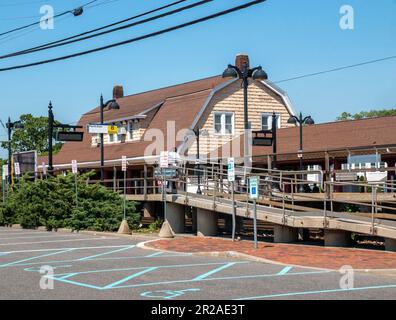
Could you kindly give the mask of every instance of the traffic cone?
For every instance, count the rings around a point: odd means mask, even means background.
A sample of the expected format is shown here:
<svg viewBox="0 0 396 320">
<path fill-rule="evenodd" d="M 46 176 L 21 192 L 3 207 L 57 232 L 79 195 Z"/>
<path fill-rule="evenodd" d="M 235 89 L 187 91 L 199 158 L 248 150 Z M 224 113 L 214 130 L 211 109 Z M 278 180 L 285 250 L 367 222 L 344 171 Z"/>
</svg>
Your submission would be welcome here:
<svg viewBox="0 0 396 320">
<path fill-rule="evenodd" d="M 121 224 L 118 230 L 118 234 L 126 234 L 130 235 L 131 233 L 128 223 L 126 219 L 124 219 Z"/>
<path fill-rule="evenodd" d="M 170 225 L 166 219 L 163 224 L 159 233 L 159 237 L 162 238 L 174 238 L 175 236 L 175 235 Z"/>
</svg>

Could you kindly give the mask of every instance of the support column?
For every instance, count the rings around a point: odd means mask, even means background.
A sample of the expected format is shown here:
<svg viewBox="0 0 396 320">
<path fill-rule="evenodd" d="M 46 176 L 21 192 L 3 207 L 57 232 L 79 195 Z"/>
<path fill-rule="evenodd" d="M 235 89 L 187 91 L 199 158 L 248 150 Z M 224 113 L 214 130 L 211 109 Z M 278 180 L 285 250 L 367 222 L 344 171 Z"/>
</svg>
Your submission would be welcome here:
<svg viewBox="0 0 396 320">
<path fill-rule="evenodd" d="M 395 239 L 385 238 L 385 250 L 387 251 L 391 251 L 396 252 L 396 241 Z"/>
<path fill-rule="evenodd" d="M 326 229 L 324 232 L 324 236 L 325 246 L 336 247 L 345 247 L 350 245 L 352 241 L 351 236 L 351 232 L 340 230 L 330 230 Z"/>
<path fill-rule="evenodd" d="M 184 233 L 185 231 L 185 210 L 184 206 L 177 204 L 171 203 L 167 203 L 167 219 L 172 229 L 175 233 Z"/>
<path fill-rule="evenodd" d="M 192 211 L 192 232 L 195 233 L 197 232 L 197 208 L 194 208 L 193 206 Z"/>
<path fill-rule="evenodd" d="M 287 243 L 296 242 L 298 239 L 298 229 L 285 226 L 274 225 L 274 243 Z"/>
<path fill-rule="evenodd" d="M 218 214 L 215 212 L 198 208 L 197 211 L 197 235 L 200 236 L 217 236 Z"/>
</svg>

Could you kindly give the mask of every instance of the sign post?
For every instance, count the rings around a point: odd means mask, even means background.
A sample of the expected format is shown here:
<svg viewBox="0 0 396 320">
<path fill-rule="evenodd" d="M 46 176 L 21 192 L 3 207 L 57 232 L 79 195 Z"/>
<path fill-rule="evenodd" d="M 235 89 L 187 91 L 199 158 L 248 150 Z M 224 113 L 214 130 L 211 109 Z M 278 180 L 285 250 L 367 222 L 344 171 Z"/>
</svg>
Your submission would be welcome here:
<svg viewBox="0 0 396 320">
<path fill-rule="evenodd" d="M 3 194 L 3 204 L 5 203 L 6 193 L 7 184 L 8 170 L 8 165 L 3 165 L 2 168 L 2 178 Z"/>
<path fill-rule="evenodd" d="M 123 212 L 124 220 L 126 220 L 126 195 L 127 187 L 126 183 L 127 183 L 126 179 L 127 169 L 127 158 L 126 156 L 122 156 L 122 170 L 124 174 L 124 195 Z"/>
<path fill-rule="evenodd" d="M 256 249 L 258 248 L 257 231 L 257 202 L 259 187 L 259 177 L 255 176 L 254 177 L 250 177 L 249 182 L 249 191 L 250 197 L 253 201 L 254 211 L 254 248 Z"/>
<path fill-rule="evenodd" d="M 75 180 L 75 185 L 76 201 L 76 207 L 78 207 L 78 188 L 77 179 L 78 167 L 77 160 L 72 160 L 72 172 L 74 176 Z"/>
<path fill-rule="evenodd" d="M 167 221 L 167 210 L 166 191 L 166 181 L 163 168 L 164 169 L 165 169 L 169 167 L 169 156 L 168 152 L 163 151 L 160 155 L 160 165 L 162 176 L 162 192 L 164 204 L 164 220 Z"/>
<path fill-rule="evenodd" d="M 235 180 L 235 163 L 234 158 L 228 158 L 228 171 L 227 169 L 228 176 L 228 180 L 231 184 L 231 188 L 232 206 L 232 240 L 235 241 L 236 227 L 236 215 L 235 196 L 234 190 L 235 188 L 234 184 Z"/>
</svg>

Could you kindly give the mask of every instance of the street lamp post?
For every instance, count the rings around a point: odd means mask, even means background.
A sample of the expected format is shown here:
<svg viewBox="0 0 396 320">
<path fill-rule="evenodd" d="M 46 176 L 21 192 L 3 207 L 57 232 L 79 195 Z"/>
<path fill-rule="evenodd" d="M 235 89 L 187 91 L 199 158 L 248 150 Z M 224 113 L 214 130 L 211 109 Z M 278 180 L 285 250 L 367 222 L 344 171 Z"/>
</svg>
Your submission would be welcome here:
<svg viewBox="0 0 396 320">
<path fill-rule="evenodd" d="M 108 109 L 111 110 L 116 110 L 120 109 L 120 107 L 118 103 L 117 103 L 115 99 L 111 99 L 105 103 L 104 104 L 103 95 L 101 95 L 100 100 L 100 124 L 104 126 L 104 109 L 109 105 Z M 100 132 L 100 151 L 101 155 L 100 159 L 101 175 L 101 180 L 103 183 L 104 177 L 104 134 Z"/>
<path fill-rule="evenodd" d="M 300 151 L 299 149 L 300 156 L 299 154 L 300 161 L 299 170 L 303 172 L 303 128 L 304 124 L 309 125 L 314 125 L 315 123 L 311 116 L 307 116 L 303 118 L 302 113 L 300 113 L 298 117 L 293 115 L 288 119 L 288 123 L 296 125 L 297 124 L 299 125 L 300 139 Z M 303 184 L 300 184 L 299 188 L 299 192 L 304 192 L 304 188 Z M 303 174 L 301 174 L 301 180 L 303 180 Z"/>
<path fill-rule="evenodd" d="M 244 159 L 248 158 L 249 152 L 249 147 L 248 145 L 249 141 L 248 134 L 249 130 L 248 111 L 248 94 L 249 78 L 252 78 L 254 80 L 267 80 L 268 76 L 261 66 L 250 69 L 248 63 L 245 63 L 242 69 L 236 66 L 230 64 L 227 68 L 223 73 L 223 78 L 238 78 L 242 80 L 243 89 L 244 93 Z"/>
<path fill-rule="evenodd" d="M 207 136 L 207 132 L 206 130 L 202 131 L 198 128 L 194 129 L 193 130 L 193 131 L 196 137 L 197 145 L 197 151 L 196 158 L 197 164 L 196 169 L 198 166 L 198 172 L 197 170 L 198 175 L 198 179 L 197 184 L 198 182 L 197 194 L 202 194 L 201 185 L 201 177 L 202 171 L 201 173 L 200 158 L 200 136 L 201 134 Z"/>
</svg>

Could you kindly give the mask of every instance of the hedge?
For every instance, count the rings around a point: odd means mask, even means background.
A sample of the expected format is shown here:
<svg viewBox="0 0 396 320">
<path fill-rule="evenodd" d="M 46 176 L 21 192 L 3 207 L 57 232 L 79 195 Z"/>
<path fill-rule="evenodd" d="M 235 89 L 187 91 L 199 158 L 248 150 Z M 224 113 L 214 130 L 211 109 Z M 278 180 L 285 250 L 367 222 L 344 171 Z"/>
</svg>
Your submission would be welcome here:
<svg viewBox="0 0 396 320">
<path fill-rule="evenodd" d="M 62 228 L 69 228 L 76 230 L 115 231 L 117 230 L 123 218 L 123 199 L 119 194 L 98 184 L 87 184 L 88 179 L 93 173 L 82 174 L 77 177 L 77 195 L 76 199 L 75 177 L 70 173 L 66 175 L 60 175 L 43 180 L 38 180 L 33 181 L 27 177 L 23 177 L 9 192 L 5 203 L 0 206 L 0 226 L 19 224 L 25 228 L 36 228 L 40 226 L 45 226 L 47 230 Z M 141 216 L 136 211 L 136 202 L 127 201 L 126 213 L 128 222 L 131 228 L 137 228 Z"/>
</svg>

